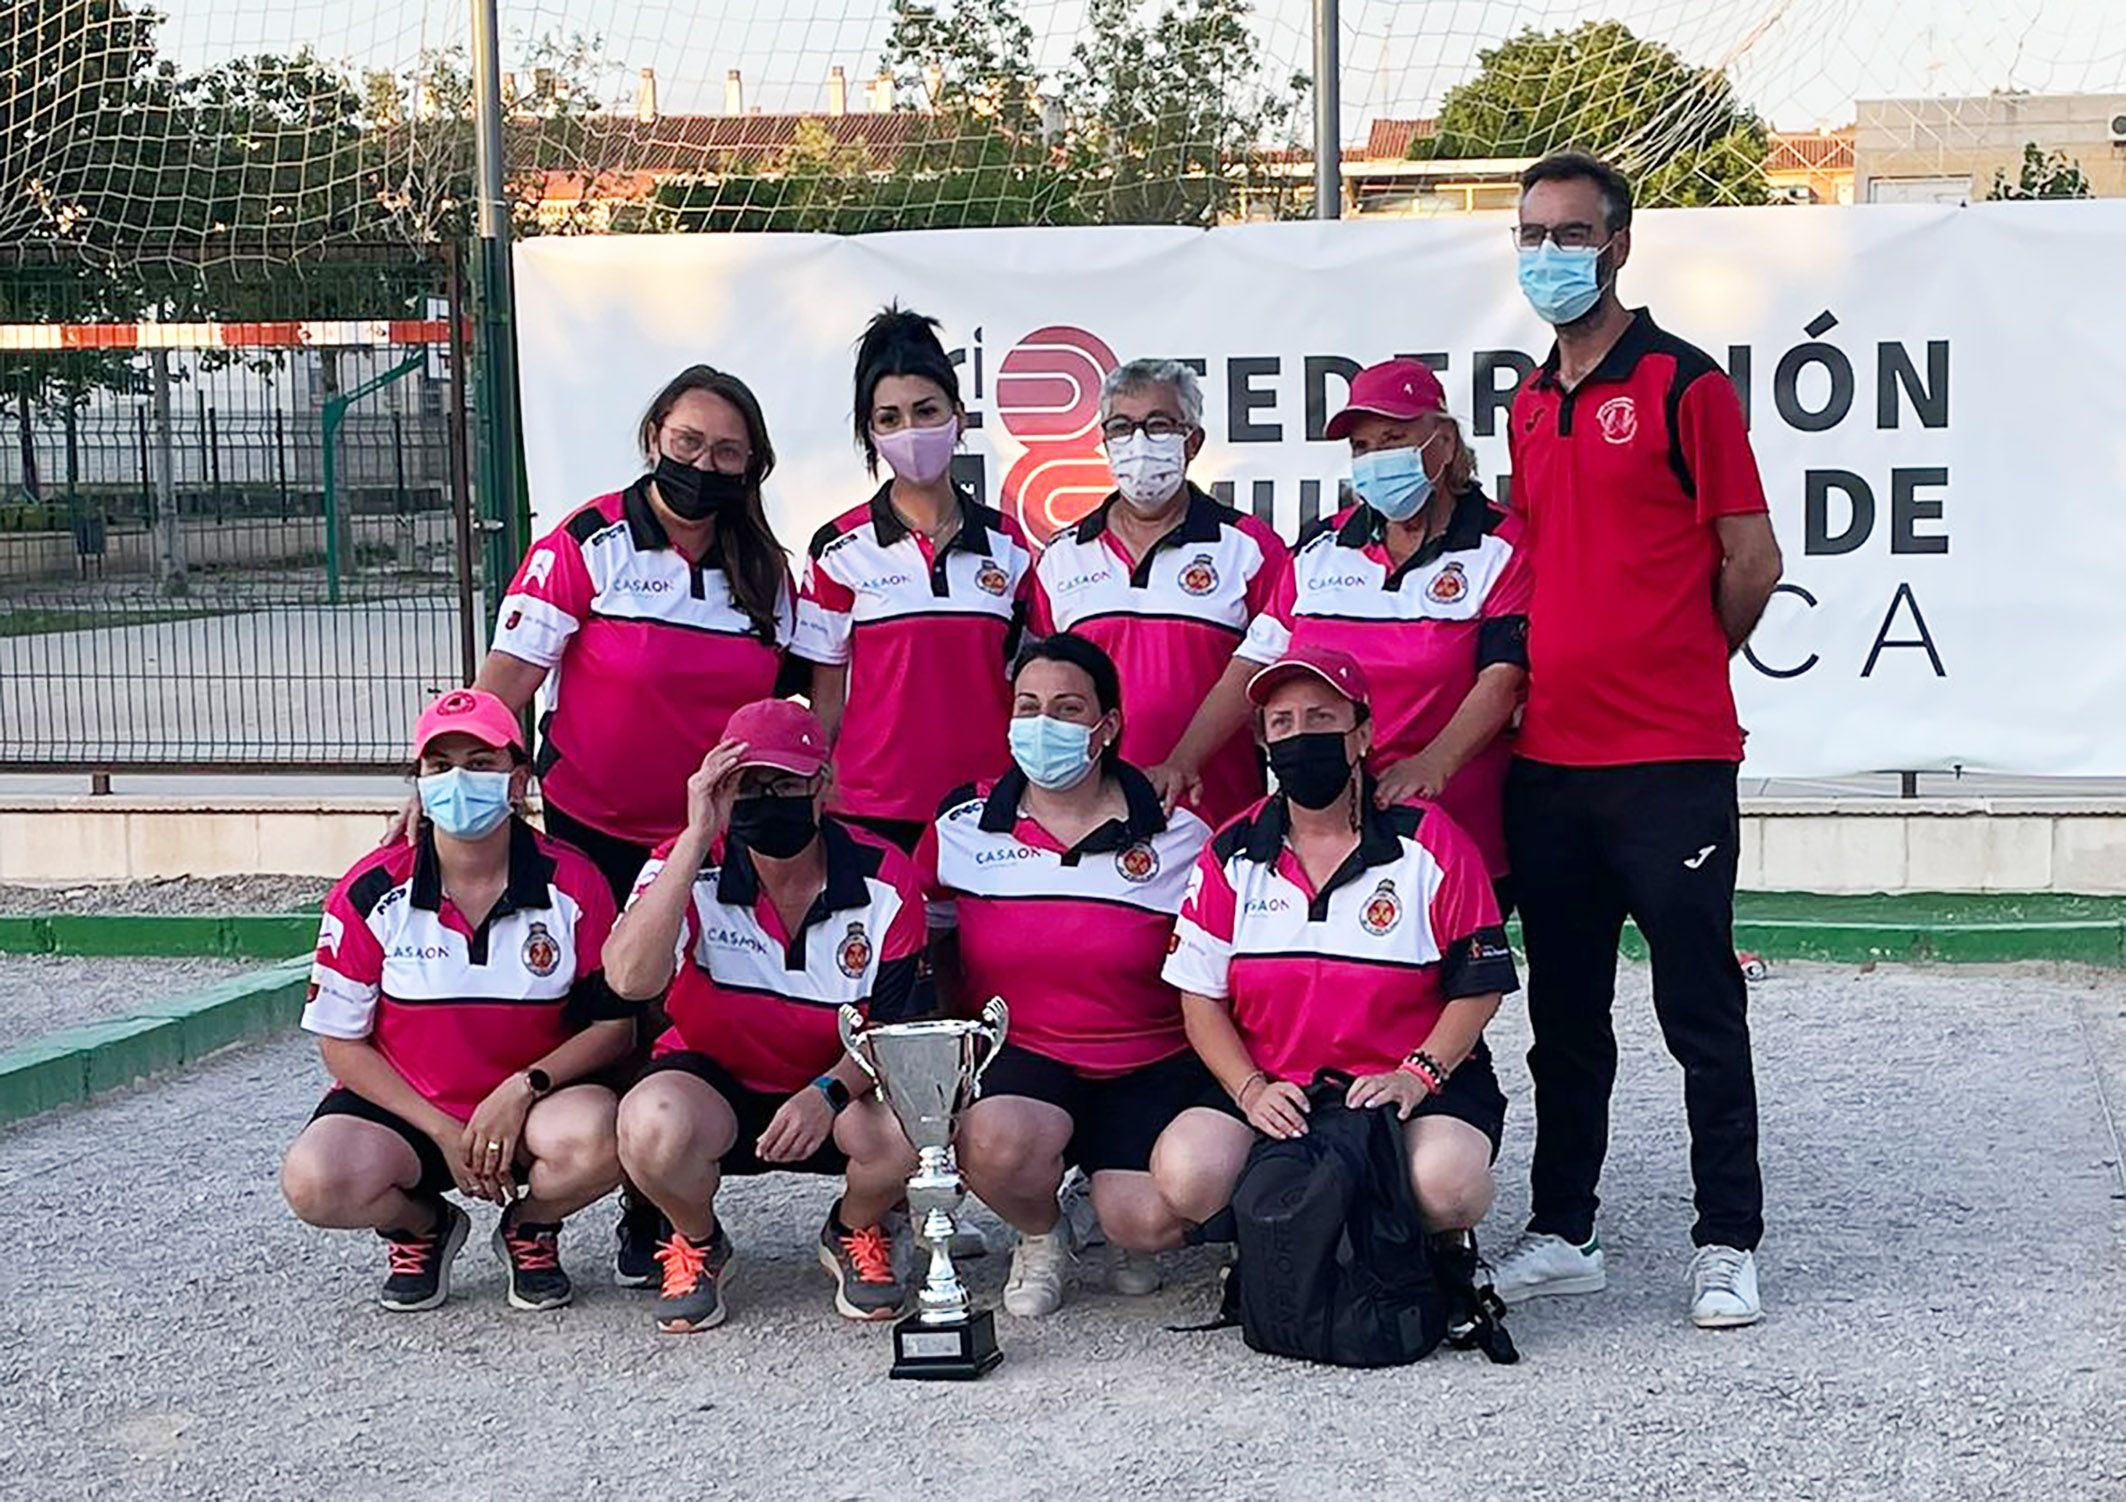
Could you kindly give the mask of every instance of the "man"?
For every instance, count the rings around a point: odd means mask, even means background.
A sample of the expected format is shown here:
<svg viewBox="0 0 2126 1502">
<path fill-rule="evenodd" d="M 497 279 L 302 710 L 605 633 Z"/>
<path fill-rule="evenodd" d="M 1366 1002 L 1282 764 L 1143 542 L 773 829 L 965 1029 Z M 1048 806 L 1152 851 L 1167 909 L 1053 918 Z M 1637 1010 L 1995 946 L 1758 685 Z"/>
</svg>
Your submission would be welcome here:
<svg viewBox="0 0 2126 1502">
<path fill-rule="evenodd" d="M 1035 634 L 1070 631 L 1099 645 L 1117 665 L 1129 711 L 1119 751 L 1125 762 L 1148 769 L 1168 806 L 1185 800 L 1214 827 L 1263 795 L 1263 774 L 1247 736 L 1244 685 L 1255 664 L 1234 662 L 1234 653 L 1289 563 L 1289 551 L 1270 526 L 1213 499 L 1185 478 L 1204 441 L 1202 391 L 1193 370 L 1173 360 L 1135 360 L 1120 366 L 1103 380 L 1099 406 L 1104 447 L 1118 490 L 1076 525 L 1057 535 L 1039 560 L 1028 620 Z M 1217 687 L 1222 705 L 1197 713 Z"/>
<path fill-rule="evenodd" d="M 1529 1231 L 1498 1264 L 1497 1289 L 1505 1300 L 1601 1290 L 1607 1277 L 1594 1221 L 1617 1053 L 1611 1021 L 1618 939 L 1629 914 L 1651 947 L 1655 1009 L 1669 1050 L 1683 1066 L 1697 1209 L 1690 1317 L 1701 1328 L 1753 1324 L 1762 1313 L 1753 1253 L 1762 1229 L 1756 1102 L 1743 980 L 1731 943 L 1739 826 L 1735 772 L 1743 751 L 1727 665 L 1755 627 L 1782 567 L 1736 392 L 1712 359 L 1619 302 L 1615 280 L 1631 255 L 1631 189 L 1617 170 L 1585 154 L 1558 153 L 1523 174 L 1517 234 L 1522 291 L 1557 334 L 1553 351 L 1518 393 L 1511 420 L 1512 503 L 1526 520 L 1535 576 L 1529 631 L 1529 701 L 1506 796 L 1506 829 L 1528 946 L 1537 1134 Z"/>
</svg>

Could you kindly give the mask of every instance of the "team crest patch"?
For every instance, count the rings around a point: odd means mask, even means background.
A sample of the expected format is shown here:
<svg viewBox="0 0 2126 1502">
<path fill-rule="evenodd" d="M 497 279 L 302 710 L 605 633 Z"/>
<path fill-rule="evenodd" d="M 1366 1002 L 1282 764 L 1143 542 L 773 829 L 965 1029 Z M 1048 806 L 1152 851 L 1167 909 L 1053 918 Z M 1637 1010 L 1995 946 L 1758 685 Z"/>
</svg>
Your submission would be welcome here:
<svg viewBox="0 0 2126 1502">
<path fill-rule="evenodd" d="M 1460 601 L 1467 594 L 1469 586 L 1463 566 L 1457 562 L 1450 562 L 1434 576 L 1426 590 L 1426 597 L 1436 603 L 1451 604 Z"/>
<path fill-rule="evenodd" d="M 1009 577 L 1005 570 L 992 559 L 985 559 L 975 573 L 975 583 L 979 588 L 995 596 L 1004 596 L 1009 586 Z"/>
<path fill-rule="evenodd" d="M 1159 861 L 1156 851 L 1148 841 L 1139 841 L 1116 853 L 1115 861 L 1116 871 L 1126 880 L 1132 883 L 1141 883 L 1151 880 L 1159 871 Z"/>
<path fill-rule="evenodd" d="M 1179 585 L 1184 592 L 1193 596 L 1207 595 L 1217 587 L 1220 578 L 1208 553 L 1200 553 L 1185 565 L 1179 575 Z"/>
<path fill-rule="evenodd" d="M 543 978 L 553 975 L 560 965 L 561 947 L 542 922 L 534 921 L 523 944 L 522 957 L 526 968 L 533 974 Z"/>
<path fill-rule="evenodd" d="M 1611 444 L 1622 445 L 1631 442 L 1638 432 L 1638 418 L 1634 399 L 1628 396 L 1619 396 L 1604 402 L 1596 412 L 1596 422 L 1605 440 Z"/>
<path fill-rule="evenodd" d="M 514 631 L 522 623 L 522 610 L 512 610 L 506 618 L 503 624 L 504 631 Z"/>
<path fill-rule="evenodd" d="M 861 922 L 851 922 L 837 952 L 837 965 L 844 975 L 852 979 L 860 978 L 865 972 L 872 958 L 872 946 Z"/>
<path fill-rule="evenodd" d="M 1361 926 L 1367 933 L 1376 937 L 1384 936 L 1396 926 L 1402 914 L 1402 906 L 1396 894 L 1392 880 L 1383 880 L 1367 900 L 1361 916 Z"/>
</svg>

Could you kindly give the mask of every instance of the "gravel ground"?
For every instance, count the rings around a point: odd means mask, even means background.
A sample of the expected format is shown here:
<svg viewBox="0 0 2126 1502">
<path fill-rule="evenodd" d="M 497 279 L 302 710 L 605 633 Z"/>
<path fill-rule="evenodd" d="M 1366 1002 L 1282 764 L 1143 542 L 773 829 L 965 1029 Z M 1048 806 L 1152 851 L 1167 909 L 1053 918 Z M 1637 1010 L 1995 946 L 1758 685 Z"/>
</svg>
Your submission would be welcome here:
<svg viewBox="0 0 2126 1502">
<path fill-rule="evenodd" d="M 259 966 L 253 961 L 82 958 L 58 956 L 0 956 L 0 1051 L 25 1043 L 44 1034 L 84 1023 L 128 1015 L 148 1002 L 186 993 Z"/>
<path fill-rule="evenodd" d="M 332 883 L 325 879 L 295 875 L 249 875 L 219 878 L 186 877 L 124 883 L 51 886 L 0 884 L 0 914 L 199 914 L 210 915 L 284 912 L 319 905 Z"/>
<path fill-rule="evenodd" d="M 654 1334 L 645 1296 L 602 1281 L 609 1209 L 580 1216 L 566 1239 L 580 1302 L 548 1316 L 511 1313 L 484 1238 L 467 1250 L 452 1304 L 428 1316 L 387 1316 L 369 1301 L 383 1260 L 373 1238 L 301 1228 L 276 1199 L 274 1159 L 320 1089 L 312 1053 L 296 1038 L 232 1055 L 173 1083 L 0 1134 L 0 1410 L 0 1467 L 10 1495 L 582 1497 L 605 1485 L 738 1497 L 1448 1495 L 1523 1497 L 2118 1498 L 2126 1494 L 2126 1191 L 2099 1093 L 2126 1107 L 2126 983 L 2113 976 L 1787 968 L 1757 988 L 1771 1232 L 1762 1255 L 1769 1317 L 1755 1330 L 1702 1334 L 1681 1317 L 1689 1213 L 1678 1074 L 1657 1047 L 1641 970 L 1623 981 L 1624 1057 L 1604 1223 L 1612 1286 L 1603 1297 L 1538 1303 L 1513 1318 L 1524 1361 L 1511 1369 L 1445 1351 L 1413 1369 L 1365 1373 L 1306 1368 L 1250 1354 L 1235 1333 L 1169 1334 L 1161 1326 L 1208 1312 L 1208 1254 L 1172 1258 L 1167 1293 L 1129 1302 L 1089 1286 L 1049 1321 L 998 1320 L 1006 1364 L 969 1388 L 889 1383 L 887 1335 L 835 1320 L 810 1248 L 832 1190 L 818 1180 L 739 1182 L 725 1204 L 740 1261 L 728 1326 L 684 1340 Z M 1529 1140 L 1524 1028 L 1512 1013 L 1496 1027 L 1502 1074 L 1514 1098 L 1493 1241 L 1519 1221 Z M 976 1291 L 993 1302 L 1006 1268 L 994 1257 L 971 1265 Z"/>
</svg>

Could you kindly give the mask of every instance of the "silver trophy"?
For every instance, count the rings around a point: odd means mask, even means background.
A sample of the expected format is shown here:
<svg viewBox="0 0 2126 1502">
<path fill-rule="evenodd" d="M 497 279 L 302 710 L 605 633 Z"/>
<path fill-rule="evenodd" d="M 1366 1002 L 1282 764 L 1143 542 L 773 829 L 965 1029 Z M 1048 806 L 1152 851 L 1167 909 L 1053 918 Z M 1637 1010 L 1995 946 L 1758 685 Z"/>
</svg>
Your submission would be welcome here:
<svg viewBox="0 0 2126 1502">
<path fill-rule="evenodd" d="M 918 1153 L 918 1169 L 908 1182 L 908 1203 L 919 1240 L 929 1250 L 928 1272 L 919 1293 L 918 1311 L 896 1324 L 893 1378 L 966 1381 L 984 1374 L 1002 1358 L 995 1339 L 993 1311 L 975 1309 L 950 1257 L 956 1214 L 965 1194 L 952 1145 L 957 1115 L 979 1096 L 979 1080 L 1005 1040 L 1009 1011 L 1000 997 L 984 1005 L 980 1021 L 945 1019 L 867 1026 L 857 1008 L 844 1005 L 838 1013 L 840 1036 L 849 1054 L 872 1079 Z"/>
</svg>

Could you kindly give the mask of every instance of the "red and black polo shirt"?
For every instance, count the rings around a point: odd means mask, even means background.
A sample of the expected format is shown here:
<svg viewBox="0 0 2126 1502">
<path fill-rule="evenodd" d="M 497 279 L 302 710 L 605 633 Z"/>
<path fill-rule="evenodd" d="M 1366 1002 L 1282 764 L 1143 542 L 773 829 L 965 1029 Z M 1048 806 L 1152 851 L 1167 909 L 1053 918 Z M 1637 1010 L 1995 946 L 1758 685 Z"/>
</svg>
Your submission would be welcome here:
<svg viewBox="0 0 2126 1502">
<path fill-rule="evenodd" d="M 1559 383 L 1556 346 L 1515 397 L 1510 430 L 1513 510 L 1525 519 L 1535 581 L 1529 612 L 1529 696 L 1516 754 L 1547 763 L 1590 766 L 1683 760 L 1740 761 L 1743 742 L 1729 676 L 1729 649 L 1714 601 L 1724 553 L 1714 524 L 1723 517 L 1768 511 L 1735 387 L 1706 353 L 1662 330 L 1643 308 L 1595 370 L 1569 392 Z"/>
</svg>

